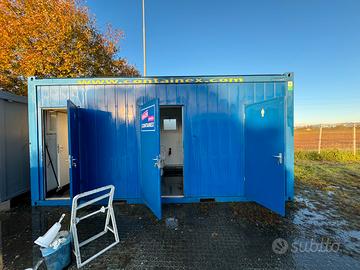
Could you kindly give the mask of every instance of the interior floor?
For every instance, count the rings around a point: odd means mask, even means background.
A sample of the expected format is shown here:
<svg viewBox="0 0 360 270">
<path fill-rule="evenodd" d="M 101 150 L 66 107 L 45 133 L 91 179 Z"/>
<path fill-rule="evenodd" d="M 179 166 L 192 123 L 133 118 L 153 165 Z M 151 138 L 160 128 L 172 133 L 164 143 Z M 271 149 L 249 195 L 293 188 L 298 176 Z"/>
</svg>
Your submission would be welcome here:
<svg viewBox="0 0 360 270">
<path fill-rule="evenodd" d="M 59 189 L 55 189 L 48 192 L 47 191 L 46 198 L 47 199 L 68 199 L 70 196 L 70 189 L 69 185 L 65 185 L 67 186 L 60 187 Z"/>
<path fill-rule="evenodd" d="M 164 171 L 162 178 L 162 196 L 183 196 L 184 192 L 183 191 L 183 168 L 181 167 L 166 167 L 165 166 Z"/>
</svg>

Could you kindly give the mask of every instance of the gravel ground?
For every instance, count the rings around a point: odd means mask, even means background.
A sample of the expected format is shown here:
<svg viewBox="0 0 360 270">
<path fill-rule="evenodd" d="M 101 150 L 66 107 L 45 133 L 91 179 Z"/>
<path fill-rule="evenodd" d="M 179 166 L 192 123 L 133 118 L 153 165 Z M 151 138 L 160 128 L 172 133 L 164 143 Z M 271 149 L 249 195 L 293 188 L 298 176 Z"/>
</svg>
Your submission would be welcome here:
<svg viewBox="0 0 360 270">
<path fill-rule="evenodd" d="M 360 269 L 360 233 L 357 201 L 351 203 L 340 199 L 347 195 L 360 197 L 360 191 L 354 183 L 343 181 L 340 187 L 329 180 L 323 175 L 322 187 L 316 187 L 309 179 L 298 173 L 295 201 L 287 204 L 287 214 L 285 218 L 280 217 L 254 203 L 212 203 L 169 205 L 163 205 L 164 219 L 158 222 L 144 205 L 115 204 L 116 219 L 120 237 L 119 244 L 82 269 L 238 269 Z M 36 238 L 44 233 L 60 216 L 63 212 L 67 214 L 64 223 L 64 229 L 69 223 L 69 208 L 53 207 L 30 207 L 27 201 L 21 201 L 19 205 L 0 215 L 0 269 L 23 269 L 33 266 L 40 258 L 39 248 L 32 243 Z M 80 226 L 81 237 L 85 238 L 103 229 L 104 217 L 93 217 Z M 89 256 L 112 241 L 111 235 L 105 235 L 102 239 L 86 246 L 83 251 L 84 257 Z M 345 166 L 340 168 L 347 179 L 360 179 L 355 171 Z M 297 168 L 307 170 L 308 163 L 297 164 Z M 323 170 L 333 176 L 331 163 L 329 168 Z M 74 257 L 69 269 L 76 269 Z M 175 223 L 167 219 L 176 217 Z M 43 265 L 39 269 L 47 269 Z"/>
</svg>

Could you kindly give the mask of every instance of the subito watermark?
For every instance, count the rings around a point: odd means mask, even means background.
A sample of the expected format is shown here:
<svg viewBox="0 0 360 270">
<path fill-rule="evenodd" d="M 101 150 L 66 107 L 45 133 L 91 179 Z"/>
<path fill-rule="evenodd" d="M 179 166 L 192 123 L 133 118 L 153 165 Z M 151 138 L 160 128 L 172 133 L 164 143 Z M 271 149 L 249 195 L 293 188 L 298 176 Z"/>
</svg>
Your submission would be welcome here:
<svg viewBox="0 0 360 270">
<path fill-rule="evenodd" d="M 338 252 L 340 248 L 340 243 L 335 242 L 328 238 L 322 238 L 320 242 L 313 239 L 309 241 L 301 240 L 303 241 L 295 241 L 290 243 L 286 240 L 282 238 L 276 238 L 272 244 L 272 248 L 273 252 L 280 255 L 284 254 L 288 252 L 293 253 L 304 253 L 327 252 Z"/>
</svg>

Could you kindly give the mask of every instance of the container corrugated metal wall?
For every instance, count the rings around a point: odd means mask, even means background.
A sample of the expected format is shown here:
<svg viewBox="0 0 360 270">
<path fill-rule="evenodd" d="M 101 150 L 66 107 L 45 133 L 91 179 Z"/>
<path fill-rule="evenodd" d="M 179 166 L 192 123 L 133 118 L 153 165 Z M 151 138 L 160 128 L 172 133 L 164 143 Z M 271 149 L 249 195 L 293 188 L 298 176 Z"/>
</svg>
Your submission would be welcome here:
<svg viewBox="0 0 360 270">
<path fill-rule="evenodd" d="M 287 135 L 288 139 L 287 164 L 288 177 L 287 197 L 293 198 L 293 152 L 292 148 L 293 124 L 293 92 L 289 91 L 287 82 L 293 79 L 292 75 L 243 76 L 243 81 L 236 83 L 204 83 L 132 84 L 111 84 L 111 79 L 101 79 L 80 84 L 78 79 L 29 80 L 29 94 L 31 99 L 30 116 L 30 128 L 32 145 L 35 141 L 41 142 L 41 108 L 57 107 L 66 107 L 67 98 L 83 109 L 80 131 L 83 145 L 81 149 L 81 183 L 83 190 L 110 184 L 116 185 L 115 199 L 136 200 L 140 199 L 140 188 L 139 184 L 140 170 L 139 106 L 154 98 L 159 98 L 161 105 L 183 105 L 184 119 L 184 190 L 185 198 L 198 197 L 233 197 L 244 198 L 244 109 L 246 105 L 278 97 L 285 97 L 287 101 Z M 32 161 L 32 178 L 34 189 L 38 186 L 38 182 L 42 177 L 42 147 L 39 143 L 39 153 L 35 146 L 31 149 Z M 33 190 L 33 202 L 41 200 L 41 192 Z"/>
<path fill-rule="evenodd" d="M 28 123 L 27 98 L 0 91 L 0 202 L 8 200 L 29 190 L 29 168 Z"/>
</svg>

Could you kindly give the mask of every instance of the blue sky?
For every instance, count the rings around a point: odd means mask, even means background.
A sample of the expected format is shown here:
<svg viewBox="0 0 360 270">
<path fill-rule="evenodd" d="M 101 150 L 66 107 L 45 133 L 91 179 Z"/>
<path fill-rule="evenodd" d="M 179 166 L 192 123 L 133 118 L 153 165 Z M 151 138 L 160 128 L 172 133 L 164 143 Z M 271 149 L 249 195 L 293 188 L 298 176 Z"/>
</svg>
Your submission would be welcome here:
<svg viewBox="0 0 360 270">
<path fill-rule="evenodd" d="M 327 123 L 360 121 L 360 1 L 340 0 L 323 1 L 311 0 L 299 1 L 279 0 L 240 1 L 230 0 L 145 0 L 147 36 L 147 75 L 204 75 L 282 73 L 292 70 L 295 74 L 295 120 L 296 124 L 311 123 Z M 94 14 L 99 28 L 104 29 L 107 23 L 123 30 L 126 38 L 121 42 L 119 55 L 142 71 L 142 37 L 141 0 L 87 0 L 86 4 L 90 9 L 90 13 Z"/>
</svg>

